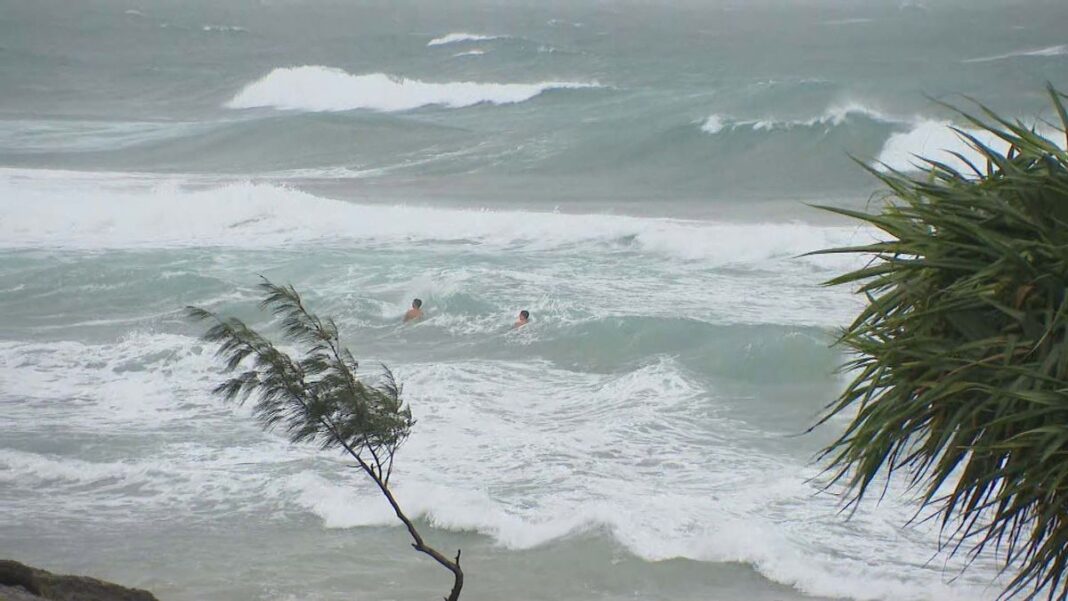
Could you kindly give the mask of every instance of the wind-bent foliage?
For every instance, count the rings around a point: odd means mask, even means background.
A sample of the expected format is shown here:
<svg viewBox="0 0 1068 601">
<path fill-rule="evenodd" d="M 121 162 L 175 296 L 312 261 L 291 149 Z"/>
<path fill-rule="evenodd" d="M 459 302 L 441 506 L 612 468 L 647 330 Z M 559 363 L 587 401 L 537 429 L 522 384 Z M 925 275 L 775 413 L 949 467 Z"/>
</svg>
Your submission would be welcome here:
<svg viewBox="0 0 1068 601">
<path fill-rule="evenodd" d="M 845 367 L 857 374 L 820 422 L 838 414 L 855 415 L 842 435 L 822 455 L 834 481 L 846 484 L 852 506 L 868 494 L 878 475 L 903 477 L 919 495 L 921 510 L 940 520 L 948 553 L 966 552 L 971 559 L 990 551 L 1011 577 L 1002 595 L 1068 600 L 1068 325 L 1068 156 L 1060 144 L 1068 124 L 1063 95 L 1049 88 L 1060 123 L 1057 140 L 1046 139 L 1020 122 L 1006 121 L 981 105 L 981 118 L 961 113 L 970 125 L 990 133 L 1011 146 L 1001 154 L 964 130 L 957 130 L 983 158 L 985 166 L 967 162 L 972 172 L 962 173 L 943 163 L 925 159 L 921 178 L 896 172 L 874 173 L 890 188 L 889 200 L 878 214 L 824 207 L 868 223 L 885 233 L 884 242 L 820 252 L 870 255 L 867 266 L 829 281 L 828 285 L 855 285 L 869 302 L 839 340 L 856 355 Z"/>
<path fill-rule="evenodd" d="M 332 319 L 322 319 L 307 310 L 293 286 L 277 286 L 264 278 L 260 286 L 265 296 L 259 307 L 280 318 L 285 338 L 301 346 L 304 354 L 303 359 L 295 360 L 237 318 L 222 318 L 201 308 L 187 307 L 190 318 L 215 322 L 202 337 L 205 341 L 218 344 L 217 355 L 225 361 L 225 371 L 236 375 L 225 380 L 213 390 L 228 400 L 243 402 L 254 396 L 254 413 L 265 429 L 283 428 L 293 442 L 315 441 L 324 449 L 339 448 L 356 460 L 357 464 L 376 484 L 410 534 L 413 548 L 427 555 L 452 572 L 455 583 L 446 601 L 457 601 L 463 584 L 463 573 L 459 566 L 460 552 L 452 560 L 426 544 L 412 522 L 403 512 L 389 488 L 395 454 L 409 435 L 414 422 L 410 410 L 402 401 L 400 387 L 387 367 L 380 382 L 373 386 L 364 383 L 356 375 L 358 365 L 349 350 L 341 345 L 337 327 Z"/>
</svg>

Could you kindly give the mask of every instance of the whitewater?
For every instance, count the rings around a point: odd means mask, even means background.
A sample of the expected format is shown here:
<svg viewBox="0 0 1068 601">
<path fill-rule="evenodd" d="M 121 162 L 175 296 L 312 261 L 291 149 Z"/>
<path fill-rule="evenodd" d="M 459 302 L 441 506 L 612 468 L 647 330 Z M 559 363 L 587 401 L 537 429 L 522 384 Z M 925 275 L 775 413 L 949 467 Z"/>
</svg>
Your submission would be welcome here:
<svg viewBox="0 0 1068 601">
<path fill-rule="evenodd" d="M 848 289 L 821 285 L 864 260 L 812 251 L 871 243 L 882 234 L 813 205 L 869 209 L 880 184 L 853 159 L 876 170 L 911 171 L 924 156 L 964 169 L 976 156 L 957 132 L 977 133 L 968 121 L 932 99 L 968 106 L 965 94 L 1053 137 L 1043 82 L 1068 87 L 1060 6 L 1030 2 L 1026 19 L 1006 8 L 945 0 L 918 5 L 811 3 L 645 5 L 590 2 L 539 5 L 411 2 L 362 4 L 197 2 L 177 4 L 107 0 L 88 6 L 14 3 L 0 14 L 0 373 L 0 557 L 146 588 L 165 601 L 430 599 L 448 588 L 447 575 L 413 551 L 389 507 L 343 457 L 260 430 L 248 409 L 212 395 L 221 366 L 182 311 L 192 304 L 238 317 L 274 336 L 279 325 L 257 309 L 260 276 L 298 288 L 314 311 L 333 317 L 368 378 L 387 364 L 403 384 L 417 424 L 399 454 L 393 482 L 398 498 L 434 547 L 463 550 L 464 598 L 584 601 L 596 599 L 952 601 L 996 599 L 1002 585 L 993 557 L 947 559 L 934 524 L 915 523 L 911 493 L 895 482 L 883 500 L 843 516 L 838 488 L 826 489 L 816 455 L 845 425 L 838 419 L 807 433 L 849 376 L 834 338 L 863 305 Z M 399 321 L 414 297 L 422 299 L 427 319 L 407 327 Z M 520 309 L 532 313 L 528 327 L 510 329 Z M 975 35 L 956 35 L 965 16 Z"/>
</svg>

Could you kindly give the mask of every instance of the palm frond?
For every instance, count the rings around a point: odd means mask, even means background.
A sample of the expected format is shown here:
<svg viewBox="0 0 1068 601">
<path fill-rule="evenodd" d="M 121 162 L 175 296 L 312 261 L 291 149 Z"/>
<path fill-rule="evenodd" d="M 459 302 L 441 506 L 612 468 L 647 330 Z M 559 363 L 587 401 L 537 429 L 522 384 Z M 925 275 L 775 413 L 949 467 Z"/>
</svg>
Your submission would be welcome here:
<svg viewBox="0 0 1068 601">
<path fill-rule="evenodd" d="M 980 105 L 981 116 L 959 113 L 969 125 L 1010 146 L 1001 153 L 967 130 L 957 130 L 983 163 L 958 156 L 969 169 L 964 174 L 939 161 L 924 160 L 919 176 L 869 169 L 893 195 L 878 213 L 829 209 L 879 228 L 888 237 L 867 245 L 821 251 L 871 257 L 867 266 L 832 279 L 827 285 L 852 285 L 869 300 L 867 306 L 843 332 L 838 342 L 855 356 L 845 367 L 854 375 L 838 399 L 829 404 L 819 424 L 840 413 L 853 416 L 848 426 L 821 454 L 830 483 L 844 483 L 852 507 L 868 496 L 879 476 L 900 477 L 919 494 L 920 507 L 940 519 L 947 553 L 964 552 L 971 559 L 990 552 L 1012 574 L 1003 595 L 1068 600 L 1064 571 L 1068 563 L 1068 226 L 1068 153 L 1057 143 Z M 1064 133 L 1068 126 L 1065 96 L 1050 88 L 1050 96 Z"/>
</svg>

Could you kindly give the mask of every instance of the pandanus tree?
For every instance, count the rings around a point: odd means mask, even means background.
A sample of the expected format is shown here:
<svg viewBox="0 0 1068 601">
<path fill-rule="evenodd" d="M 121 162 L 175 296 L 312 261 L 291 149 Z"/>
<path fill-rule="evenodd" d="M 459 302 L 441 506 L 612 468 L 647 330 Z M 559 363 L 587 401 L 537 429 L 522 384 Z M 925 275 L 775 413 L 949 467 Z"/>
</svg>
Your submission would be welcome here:
<svg viewBox="0 0 1068 601">
<path fill-rule="evenodd" d="M 316 442 L 324 449 L 337 449 L 353 459 L 357 467 L 371 479 L 407 530 L 415 550 L 427 555 L 452 573 L 454 582 L 446 601 L 457 601 L 463 585 L 463 573 L 460 567 L 460 550 L 452 559 L 427 544 L 409 517 L 405 514 L 390 488 L 395 456 L 399 448 L 408 437 L 415 422 L 401 397 L 401 389 L 387 367 L 375 383 L 367 383 L 357 375 L 358 364 L 348 349 L 341 344 L 337 325 L 331 318 L 324 319 L 309 311 L 293 286 L 278 286 L 264 278 L 259 286 L 264 295 L 260 307 L 280 319 L 283 337 L 301 350 L 302 356 L 295 359 L 237 318 L 220 316 L 198 307 L 187 307 L 190 318 L 212 322 L 202 339 L 218 345 L 216 355 L 222 359 L 224 372 L 231 375 L 214 388 L 214 392 L 231 401 L 242 402 L 253 398 L 253 413 L 265 429 L 281 428 L 294 443 Z"/>
<path fill-rule="evenodd" d="M 827 208 L 882 230 L 874 243 L 820 252 L 853 254 L 868 258 L 866 265 L 827 283 L 853 286 L 867 304 L 838 340 L 851 353 L 846 368 L 854 376 L 837 400 L 829 405 L 821 423 L 836 415 L 849 417 L 849 425 L 821 455 L 832 482 L 843 485 L 848 504 L 856 504 L 897 477 L 918 494 L 920 516 L 939 522 L 943 550 L 973 560 L 981 554 L 993 558 L 1008 576 L 1002 597 L 1068 599 L 1065 575 L 1068 564 L 1068 165 L 1065 96 L 1049 88 L 1059 125 L 1040 123 L 1038 127 L 1002 118 L 981 105 L 974 114 L 959 112 L 967 127 L 956 130 L 981 159 L 957 153 L 954 163 L 917 159 L 921 172 L 912 174 L 869 168 L 889 190 L 877 213 Z"/>
</svg>

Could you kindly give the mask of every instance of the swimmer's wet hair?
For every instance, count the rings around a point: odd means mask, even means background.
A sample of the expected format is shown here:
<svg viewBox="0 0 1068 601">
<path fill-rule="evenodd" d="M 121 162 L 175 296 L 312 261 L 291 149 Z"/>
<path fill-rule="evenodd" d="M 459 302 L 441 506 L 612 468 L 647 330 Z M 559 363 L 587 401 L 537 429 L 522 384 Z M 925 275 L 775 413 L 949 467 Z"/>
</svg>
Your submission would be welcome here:
<svg viewBox="0 0 1068 601">
<path fill-rule="evenodd" d="M 413 299 L 412 304 L 414 308 L 420 308 L 422 304 L 422 300 L 418 298 L 414 298 L 416 299 Z"/>
<path fill-rule="evenodd" d="M 524 319 L 529 319 L 530 314 L 528 310 L 523 310 L 520 312 L 520 316 Z"/>
</svg>

